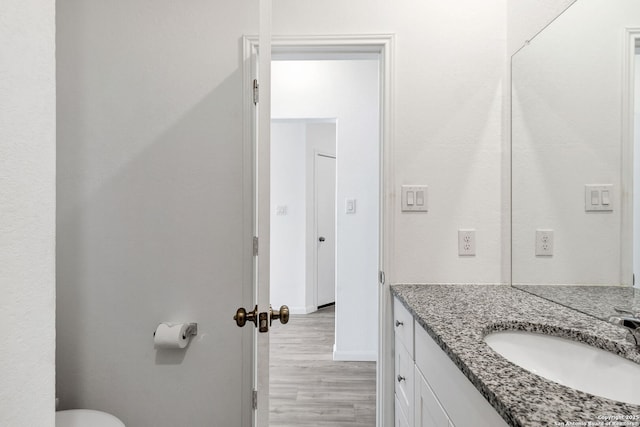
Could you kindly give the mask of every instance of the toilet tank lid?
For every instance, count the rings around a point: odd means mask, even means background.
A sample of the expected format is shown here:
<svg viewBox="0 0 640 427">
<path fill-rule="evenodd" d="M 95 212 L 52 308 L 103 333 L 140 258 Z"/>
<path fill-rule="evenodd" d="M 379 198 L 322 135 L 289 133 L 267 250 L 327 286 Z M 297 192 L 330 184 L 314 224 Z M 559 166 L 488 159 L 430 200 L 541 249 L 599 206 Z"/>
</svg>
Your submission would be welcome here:
<svg viewBox="0 0 640 427">
<path fill-rule="evenodd" d="M 104 412 L 94 410 L 82 409 L 76 409 L 72 410 L 56 411 L 56 427 L 126 427 L 119 419 L 112 415 Z"/>
</svg>

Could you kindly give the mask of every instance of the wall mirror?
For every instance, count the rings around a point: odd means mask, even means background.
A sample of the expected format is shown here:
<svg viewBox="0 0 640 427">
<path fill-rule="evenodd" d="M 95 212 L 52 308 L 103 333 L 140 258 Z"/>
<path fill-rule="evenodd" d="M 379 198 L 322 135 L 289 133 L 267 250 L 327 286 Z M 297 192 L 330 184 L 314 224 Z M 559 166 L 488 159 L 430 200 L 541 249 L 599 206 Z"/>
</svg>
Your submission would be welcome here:
<svg viewBox="0 0 640 427">
<path fill-rule="evenodd" d="M 512 57 L 512 285 L 600 317 L 611 315 L 613 306 L 640 308 L 637 285 L 640 280 L 640 133 L 640 118 L 640 2 L 633 0 L 578 0 Z"/>
</svg>

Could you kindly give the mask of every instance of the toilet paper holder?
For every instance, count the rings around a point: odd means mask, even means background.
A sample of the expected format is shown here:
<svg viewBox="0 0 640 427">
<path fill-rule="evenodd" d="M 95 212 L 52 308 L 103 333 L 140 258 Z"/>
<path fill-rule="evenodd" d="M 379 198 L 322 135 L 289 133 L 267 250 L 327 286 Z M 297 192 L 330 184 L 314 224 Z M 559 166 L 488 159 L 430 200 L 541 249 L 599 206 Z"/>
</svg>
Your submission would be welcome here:
<svg viewBox="0 0 640 427">
<path fill-rule="evenodd" d="M 182 338 L 185 339 L 188 337 L 196 336 L 197 335 L 198 327 L 197 323 L 188 323 Z M 154 331 L 153 335 L 155 336 L 156 332 Z"/>
<path fill-rule="evenodd" d="M 197 332 L 198 328 L 197 323 L 189 323 L 184 333 L 183 338 L 185 338 L 195 336 L 197 335 Z"/>
</svg>

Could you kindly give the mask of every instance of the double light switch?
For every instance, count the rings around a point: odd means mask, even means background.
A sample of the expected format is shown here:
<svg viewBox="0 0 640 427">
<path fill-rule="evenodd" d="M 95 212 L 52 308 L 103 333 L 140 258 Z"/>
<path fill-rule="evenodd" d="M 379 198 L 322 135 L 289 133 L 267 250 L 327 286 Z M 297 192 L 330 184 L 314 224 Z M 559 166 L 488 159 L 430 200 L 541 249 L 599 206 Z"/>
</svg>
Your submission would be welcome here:
<svg viewBox="0 0 640 427">
<path fill-rule="evenodd" d="M 613 191 L 613 186 L 610 184 L 606 184 L 602 185 L 585 185 L 585 212 L 602 211 L 613 211 L 612 195 Z"/>
<path fill-rule="evenodd" d="M 402 185 L 402 212 L 428 212 L 427 195 L 428 186 L 424 185 Z"/>
</svg>

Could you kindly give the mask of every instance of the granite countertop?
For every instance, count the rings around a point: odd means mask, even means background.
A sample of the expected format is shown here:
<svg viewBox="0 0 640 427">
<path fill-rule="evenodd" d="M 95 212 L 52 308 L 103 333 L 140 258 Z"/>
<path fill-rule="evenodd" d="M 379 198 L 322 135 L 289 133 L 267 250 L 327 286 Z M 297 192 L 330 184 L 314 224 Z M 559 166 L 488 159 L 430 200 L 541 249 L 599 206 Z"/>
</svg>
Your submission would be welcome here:
<svg viewBox="0 0 640 427">
<path fill-rule="evenodd" d="M 416 320 L 445 352 L 510 426 L 608 425 L 603 417 L 618 417 L 631 416 L 630 420 L 618 419 L 616 425 L 635 426 L 639 425 L 640 405 L 627 404 L 596 396 L 566 387 L 533 374 L 508 361 L 493 351 L 483 340 L 488 333 L 499 330 L 520 330 L 544 333 L 572 338 L 611 351 L 640 364 L 640 353 L 625 339 L 626 331 L 619 327 L 523 291 L 504 285 L 392 285 L 392 292 L 413 315 Z"/>
</svg>

